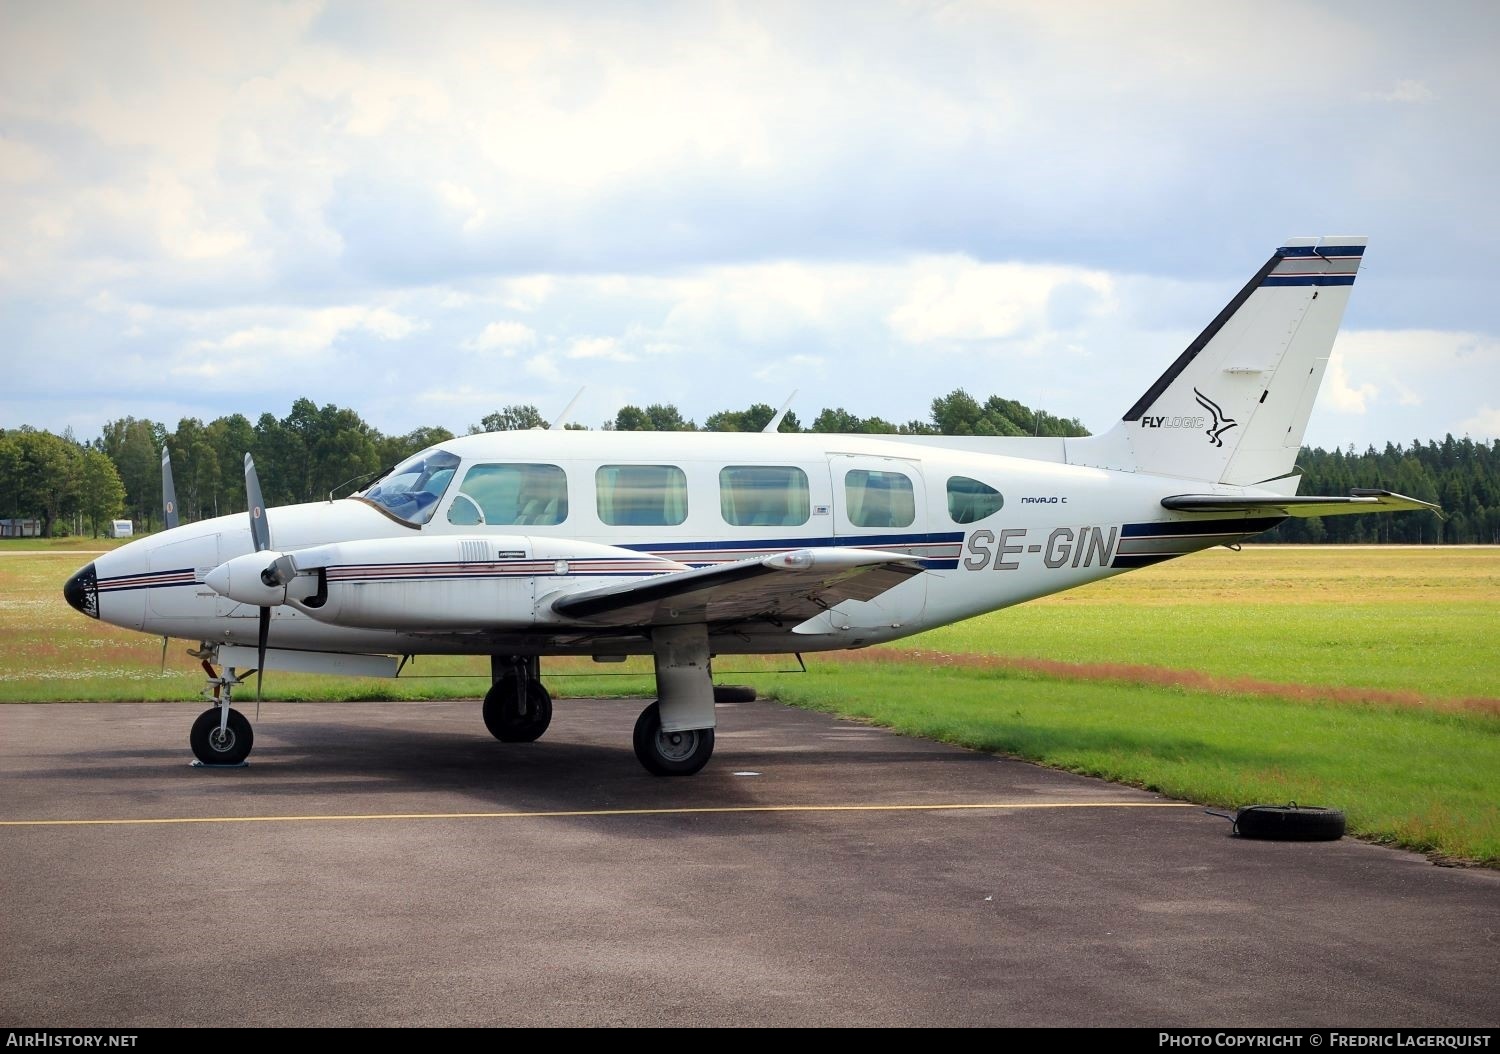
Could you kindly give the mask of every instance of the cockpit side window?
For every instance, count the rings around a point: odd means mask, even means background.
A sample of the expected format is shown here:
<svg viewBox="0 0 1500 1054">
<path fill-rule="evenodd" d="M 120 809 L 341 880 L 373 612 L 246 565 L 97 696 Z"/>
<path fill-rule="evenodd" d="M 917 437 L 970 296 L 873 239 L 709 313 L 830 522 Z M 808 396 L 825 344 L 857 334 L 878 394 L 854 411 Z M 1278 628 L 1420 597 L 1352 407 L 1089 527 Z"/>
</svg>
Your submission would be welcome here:
<svg viewBox="0 0 1500 1054">
<path fill-rule="evenodd" d="M 357 497 L 376 505 L 401 521 L 418 526 L 426 524 L 431 518 L 438 504 L 451 482 L 460 463 L 458 456 L 442 450 L 430 450 L 418 454 L 400 465 Z"/>
<path fill-rule="evenodd" d="M 548 464 L 478 464 L 468 470 L 448 510 L 448 521 L 457 525 L 531 525 L 548 526 L 561 524 L 569 514 L 566 476 L 562 468 Z"/>
<path fill-rule="evenodd" d="M 950 518 L 957 524 L 967 524 L 977 522 L 999 511 L 1004 505 L 1003 495 L 993 487 L 978 480 L 961 476 L 952 476 L 947 482 L 947 499 Z"/>
</svg>

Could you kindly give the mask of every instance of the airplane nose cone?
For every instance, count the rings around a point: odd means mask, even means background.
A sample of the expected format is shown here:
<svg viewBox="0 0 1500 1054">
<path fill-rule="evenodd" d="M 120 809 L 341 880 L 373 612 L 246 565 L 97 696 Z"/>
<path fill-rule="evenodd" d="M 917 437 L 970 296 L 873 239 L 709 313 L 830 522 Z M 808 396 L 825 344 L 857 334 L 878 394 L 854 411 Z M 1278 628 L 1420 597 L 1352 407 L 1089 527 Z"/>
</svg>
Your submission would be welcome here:
<svg viewBox="0 0 1500 1054">
<path fill-rule="evenodd" d="M 70 577 L 64 584 L 63 595 L 68 604 L 78 611 L 96 619 L 99 617 L 97 578 L 94 564 L 90 563 Z"/>
</svg>

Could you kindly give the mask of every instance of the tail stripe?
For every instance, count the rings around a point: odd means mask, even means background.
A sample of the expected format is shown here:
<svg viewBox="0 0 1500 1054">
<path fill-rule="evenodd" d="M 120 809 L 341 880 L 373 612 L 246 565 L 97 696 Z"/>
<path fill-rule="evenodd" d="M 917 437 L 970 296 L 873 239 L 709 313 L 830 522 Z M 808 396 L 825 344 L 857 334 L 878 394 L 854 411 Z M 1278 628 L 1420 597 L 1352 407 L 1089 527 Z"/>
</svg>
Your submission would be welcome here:
<svg viewBox="0 0 1500 1054">
<path fill-rule="evenodd" d="M 1349 286 L 1354 284 L 1355 274 L 1303 274 L 1301 275 L 1272 275 L 1267 277 L 1262 284 L 1267 287 L 1307 286 Z"/>
<path fill-rule="evenodd" d="M 1327 259 L 1348 258 L 1360 258 L 1365 253 L 1366 245 L 1331 246 L 1305 245 L 1303 246 L 1284 246 L 1277 250 L 1278 255 L 1289 257 L 1311 257 Z"/>
</svg>

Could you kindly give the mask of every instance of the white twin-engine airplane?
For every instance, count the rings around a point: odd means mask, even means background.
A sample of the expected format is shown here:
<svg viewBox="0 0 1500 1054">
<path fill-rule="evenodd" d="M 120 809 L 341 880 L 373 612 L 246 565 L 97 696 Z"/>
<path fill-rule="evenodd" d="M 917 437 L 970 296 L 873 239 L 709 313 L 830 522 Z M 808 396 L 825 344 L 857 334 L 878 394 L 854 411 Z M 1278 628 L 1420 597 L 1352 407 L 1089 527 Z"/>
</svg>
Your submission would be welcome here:
<svg viewBox="0 0 1500 1054">
<path fill-rule="evenodd" d="M 429 447 L 353 498 L 265 510 L 251 458 L 245 460 L 249 513 L 178 526 L 167 478 L 168 529 L 102 556 L 67 580 L 66 601 L 91 617 L 147 633 L 196 641 L 216 704 L 197 718 L 189 742 L 204 764 L 239 764 L 252 748 L 251 724 L 231 706 L 232 691 L 253 668 L 396 676 L 405 657 L 434 653 L 491 655 L 492 685 L 482 707 L 487 729 L 502 742 L 533 742 L 549 725 L 553 704 L 540 679 L 541 656 L 654 657 L 658 699 L 640 714 L 633 737 L 637 758 L 654 775 L 699 772 L 713 751 L 715 718 L 711 663 L 715 655 L 843 650 L 885 642 L 1210 547 L 1238 543 L 1292 517 L 1436 507 L 1382 490 L 1331 497 L 1298 496 L 1294 463 L 1366 241 L 1363 237 L 1294 238 L 1283 245 L 1111 430 L 1088 439 L 536 430 L 473 435 Z"/>
</svg>

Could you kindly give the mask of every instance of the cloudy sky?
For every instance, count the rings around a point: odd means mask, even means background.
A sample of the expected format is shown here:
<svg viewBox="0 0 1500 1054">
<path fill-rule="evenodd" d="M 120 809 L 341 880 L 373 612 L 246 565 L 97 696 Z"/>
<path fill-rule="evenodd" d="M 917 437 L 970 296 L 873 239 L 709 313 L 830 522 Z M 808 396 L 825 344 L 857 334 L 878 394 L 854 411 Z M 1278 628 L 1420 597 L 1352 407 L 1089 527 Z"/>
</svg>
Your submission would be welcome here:
<svg viewBox="0 0 1500 1054">
<path fill-rule="evenodd" d="M 91 436 L 109 418 L 284 414 L 297 396 L 354 407 L 388 433 L 439 423 L 459 431 L 502 403 L 531 402 L 551 417 L 586 383 L 573 418 L 596 427 L 623 403 L 674 402 L 689 416 L 787 398 L 806 421 L 825 405 L 906 421 L 953 388 L 1017 398 L 1102 430 L 1115 420 L 1287 235 L 1355 232 L 1372 238 L 1308 439 L 1323 446 L 1459 434 L 1500 437 L 1500 5 L 1485 2 L 779 3 L 331 3 L 88 4 L 0 1 L 0 427 L 24 423 Z"/>
</svg>

